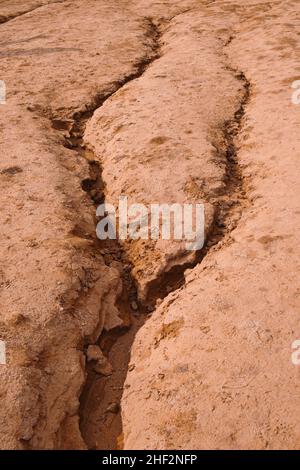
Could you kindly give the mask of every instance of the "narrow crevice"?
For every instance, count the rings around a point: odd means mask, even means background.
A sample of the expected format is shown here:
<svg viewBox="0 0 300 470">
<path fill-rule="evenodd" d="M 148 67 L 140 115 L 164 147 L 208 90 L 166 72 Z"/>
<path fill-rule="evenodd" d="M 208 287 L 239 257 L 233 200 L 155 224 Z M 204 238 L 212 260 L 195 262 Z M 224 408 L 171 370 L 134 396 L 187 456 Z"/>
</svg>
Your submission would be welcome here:
<svg viewBox="0 0 300 470">
<path fill-rule="evenodd" d="M 227 240 L 230 244 L 230 234 L 237 226 L 243 214 L 244 209 L 248 207 L 251 202 L 248 197 L 247 182 L 244 176 L 238 160 L 238 144 L 237 139 L 241 131 L 247 107 L 251 97 L 251 84 L 243 72 L 231 67 L 229 58 L 226 52 L 226 48 L 230 45 L 235 38 L 234 33 L 230 33 L 223 49 L 225 58 L 226 68 L 242 85 L 242 92 L 238 109 L 236 110 L 232 119 L 225 121 L 221 130 L 223 137 L 223 142 L 216 146 L 216 153 L 221 158 L 225 155 L 226 170 L 225 181 L 225 187 L 216 204 L 216 213 L 214 222 L 208 242 L 209 248 L 216 245 L 220 248 L 223 244 L 219 242 Z"/>
<path fill-rule="evenodd" d="M 224 122 L 222 131 L 224 143 L 222 147 L 216 150 L 222 157 L 225 147 L 226 164 L 225 187 L 223 193 L 218 199 L 216 206 L 216 213 L 214 223 L 208 241 L 209 248 L 216 245 L 226 237 L 230 240 L 230 234 L 237 226 L 243 212 L 244 208 L 248 206 L 250 202 L 247 195 L 246 181 L 242 173 L 238 160 L 238 150 L 236 141 L 241 129 L 246 107 L 249 102 L 251 94 L 251 86 L 244 73 L 231 69 L 237 79 L 241 81 L 243 85 L 243 95 L 239 107 L 235 113 L 233 119 Z"/>
</svg>

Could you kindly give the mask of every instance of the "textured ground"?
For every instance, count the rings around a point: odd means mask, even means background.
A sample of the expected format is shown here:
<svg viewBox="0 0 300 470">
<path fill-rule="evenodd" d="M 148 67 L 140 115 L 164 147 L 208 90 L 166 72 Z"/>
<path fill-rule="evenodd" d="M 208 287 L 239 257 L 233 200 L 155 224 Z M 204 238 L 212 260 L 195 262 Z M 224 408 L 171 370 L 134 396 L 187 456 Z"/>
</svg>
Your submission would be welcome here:
<svg viewBox="0 0 300 470">
<path fill-rule="evenodd" d="M 292 82 L 300 77 L 299 56 L 300 7 L 298 1 L 228 0 L 143 1 L 135 0 L 109 2 L 104 0 L 0 1 L 0 77 L 7 85 L 7 103 L 0 106 L 1 259 L 0 276 L 0 339 L 7 341 L 8 365 L 0 367 L 0 448 L 71 448 L 182 449 L 297 449 L 300 443 L 299 370 L 291 361 L 291 343 L 299 337 L 299 214 L 299 106 L 291 104 Z M 124 193 L 132 203 L 202 202 L 206 210 L 206 245 L 200 254 L 189 253 L 177 242 L 101 244 L 95 238 L 95 203 L 104 197 L 114 203 Z M 95 373 L 89 345 L 99 344 L 110 362 Z M 129 311 L 133 300 L 141 313 Z"/>
</svg>

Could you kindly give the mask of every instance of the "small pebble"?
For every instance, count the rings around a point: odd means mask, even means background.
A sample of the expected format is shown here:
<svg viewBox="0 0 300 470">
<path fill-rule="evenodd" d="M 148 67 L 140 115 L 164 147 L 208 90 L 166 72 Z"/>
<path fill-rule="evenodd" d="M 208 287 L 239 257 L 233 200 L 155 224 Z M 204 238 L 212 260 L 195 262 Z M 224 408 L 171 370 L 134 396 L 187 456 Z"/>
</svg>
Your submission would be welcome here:
<svg viewBox="0 0 300 470">
<path fill-rule="evenodd" d="M 132 303 L 131 301 L 131 309 L 135 311 L 139 310 L 138 309 L 138 305 L 137 302 L 133 301 Z"/>
<path fill-rule="evenodd" d="M 91 360 L 98 361 L 104 361 L 105 358 L 99 346 L 95 345 L 89 345 L 87 351 L 87 356 L 88 362 L 93 361 Z"/>
<path fill-rule="evenodd" d="M 113 373 L 113 369 L 111 365 L 107 360 L 105 364 L 101 363 L 96 363 L 93 367 L 93 369 L 96 373 L 104 376 L 107 377 L 111 376 Z"/>
<path fill-rule="evenodd" d="M 120 407 L 119 403 L 112 403 L 111 406 L 110 404 L 106 410 L 107 412 L 111 413 L 116 414 L 120 411 Z"/>
</svg>

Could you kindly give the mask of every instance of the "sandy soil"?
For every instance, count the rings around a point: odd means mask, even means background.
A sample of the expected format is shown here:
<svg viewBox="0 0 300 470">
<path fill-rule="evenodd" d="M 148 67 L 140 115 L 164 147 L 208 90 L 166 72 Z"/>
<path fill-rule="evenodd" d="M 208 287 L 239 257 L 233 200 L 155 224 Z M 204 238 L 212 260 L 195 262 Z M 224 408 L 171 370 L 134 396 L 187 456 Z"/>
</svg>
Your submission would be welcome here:
<svg viewBox="0 0 300 470">
<path fill-rule="evenodd" d="M 6 105 L 0 105 L 1 258 L 0 277 L 0 339 L 6 341 L 8 363 L 0 368 L 0 449 L 90 448 L 163 449 L 297 449 L 300 441 L 299 368 L 291 362 L 291 343 L 300 337 L 299 324 L 299 106 L 292 104 L 292 82 L 300 78 L 299 58 L 299 1 L 194 0 L 174 1 L 108 0 L 0 1 L 0 78 L 7 86 Z M 101 242 L 96 239 L 96 204 L 104 200 L 115 203 L 125 193 L 131 203 L 204 203 L 206 215 L 205 245 L 200 253 L 188 252 L 180 242 Z"/>
</svg>

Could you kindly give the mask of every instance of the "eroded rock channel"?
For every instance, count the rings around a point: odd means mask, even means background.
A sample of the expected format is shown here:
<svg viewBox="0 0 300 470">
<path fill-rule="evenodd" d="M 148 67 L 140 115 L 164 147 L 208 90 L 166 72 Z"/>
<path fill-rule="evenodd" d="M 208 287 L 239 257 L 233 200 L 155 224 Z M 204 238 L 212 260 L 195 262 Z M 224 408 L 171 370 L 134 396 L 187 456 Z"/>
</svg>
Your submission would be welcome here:
<svg viewBox="0 0 300 470">
<path fill-rule="evenodd" d="M 105 449 L 122 447 L 122 427 L 120 402 L 123 392 L 123 387 L 127 372 L 131 346 L 137 331 L 147 319 L 145 311 L 152 312 L 156 305 L 160 304 L 166 295 L 184 285 L 184 271 L 200 262 L 211 247 L 220 241 L 236 226 L 241 208 L 241 198 L 246 199 L 242 187 L 242 177 L 238 165 L 235 144 L 235 139 L 238 133 L 246 104 L 249 98 L 249 86 L 243 74 L 232 71 L 233 75 L 243 82 L 244 90 L 240 97 L 241 101 L 232 118 L 224 121 L 223 141 L 217 136 L 216 144 L 218 148 L 217 155 L 220 162 L 225 161 L 224 187 L 216 201 L 216 211 L 207 230 L 207 240 L 205 248 L 190 260 L 189 252 L 185 253 L 187 260 L 184 264 L 181 259 L 181 250 L 178 257 L 171 255 L 172 261 L 171 268 L 159 268 L 158 274 L 151 273 L 152 278 L 146 291 L 139 299 L 134 298 L 135 292 L 128 292 L 128 282 L 123 282 L 124 290 L 121 309 L 125 310 L 131 324 L 129 333 L 119 332 L 124 337 L 118 337 L 118 331 L 114 332 L 111 337 L 116 341 L 111 350 L 107 349 L 108 356 L 113 363 L 110 376 L 99 378 L 92 372 L 89 377 L 81 400 L 82 432 L 91 447 Z M 89 124 L 93 134 L 94 118 L 99 127 L 99 117 L 106 102 L 118 101 L 120 94 L 123 102 L 123 87 L 130 82 L 130 86 L 133 91 L 136 84 L 133 80 L 147 80 L 147 73 L 151 72 L 148 67 L 150 63 L 154 66 L 154 60 L 162 60 L 163 56 L 158 53 L 161 49 L 161 44 L 164 40 L 164 31 L 167 27 L 165 23 L 161 28 L 161 32 L 148 18 L 150 35 L 153 39 L 152 51 L 157 51 L 152 60 L 142 61 L 142 66 L 138 66 L 138 72 L 128 79 L 117 91 L 101 102 Z M 130 258 L 132 247 L 125 244 L 119 248 L 118 258 L 131 272 L 136 266 L 136 260 Z M 89 159 L 93 153 L 92 166 L 100 160 L 96 153 L 98 144 L 93 144 L 93 152 L 89 148 L 88 153 Z M 103 168 L 101 168 L 101 187 L 107 195 L 112 195 L 112 191 L 106 182 L 102 180 Z M 100 340 L 100 346 L 103 351 L 110 342 L 105 333 Z M 134 247 L 139 256 L 145 256 L 145 246 L 141 246 Z M 162 251 L 159 247 L 152 247 L 148 245 L 147 250 L 153 250 L 157 259 L 157 252 Z M 162 143 L 165 137 L 156 136 L 151 141 Z M 136 276 L 137 293 L 143 284 Z M 105 160 L 100 158 L 101 165 L 106 169 Z M 173 71 L 165 67 L 168 76 Z M 132 304 L 137 312 L 132 316 Z M 171 250 L 177 251 L 173 241 Z M 115 171 L 118 171 L 118 164 L 114 163 Z M 89 141 L 90 131 L 88 131 L 86 140 Z M 96 184 L 99 175 L 93 180 Z M 171 21 L 176 22 L 177 15 Z M 101 196 L 95 202 L 101 202 Z M 227 227 L 227 219 L 231 221 Z M 237 212 L 236 219 L 232 216 Z M 129 259 L 131 264 L 125 264 Z M 178 28 L 175 22 L 174 29 Z M 133 284 L 132 278 L 129 286 Z M 230 199 L 230 204 L 225 203 Z M 127 304 L 125 299 L 130 300 Z M 166 24 L 170 26 L 170 21 Z"/>
<path fill-rule="evenodd" d="M 8 405 L 0 410 L 2 429 L 1 448 L 44 449 L 90 448 L 89 449 L 295 448 L 299 413 L 284 399 L 290 387 L 299 388 L 291 365 L 285 363 L 291 332 L 296 329 L 296 271 L 288 269 L 279 253 L 287 252 L 295 258 L 295 218 L 291 225 L 285 209 L 287 197 L 291 211 L 297 213 L 296 173 L 289 168 L 298 163 L 291 157 L 291 148 L 297 147 L 295 110 L 289 108 L 283 93 L 276 94 L 274 76 L 279 84 L 289 81 L 283 71 L 293 66 L 290 49 L 297 39 L 293 27 L 287 26 L 298 19 L 297 2 L 290 1 L 289 13 L 281 1 L 0 1 L 0 79 L 5 80 L 8 92 L 5 106 L 0 109 L 1 151 L 0 177 L 3 188 L 0 296 L 3 314 L 0 325 L 0 338 L 6 341 L 9 362 L 0 370 L 0 394 Z M 189 251 L 181 240 L 98 240 L 96 236 L 96 207 L 105 201 L 118 206 L 119 197 L 126 195 L 128 203 L 202 203 L 205 209 L 205 247 L 198 251 Z M 291 117 L 288 130 L 272 99 Z M 294 160 L 283 167 L 278 154 Z M 251 44 L 253 30 L 259 44 L 254 52 Z M 269 39 L 288 35 L 281 45 Z M 282 128 L 290 135 L 288 141 L 283 137 Z"/>
</svg>

